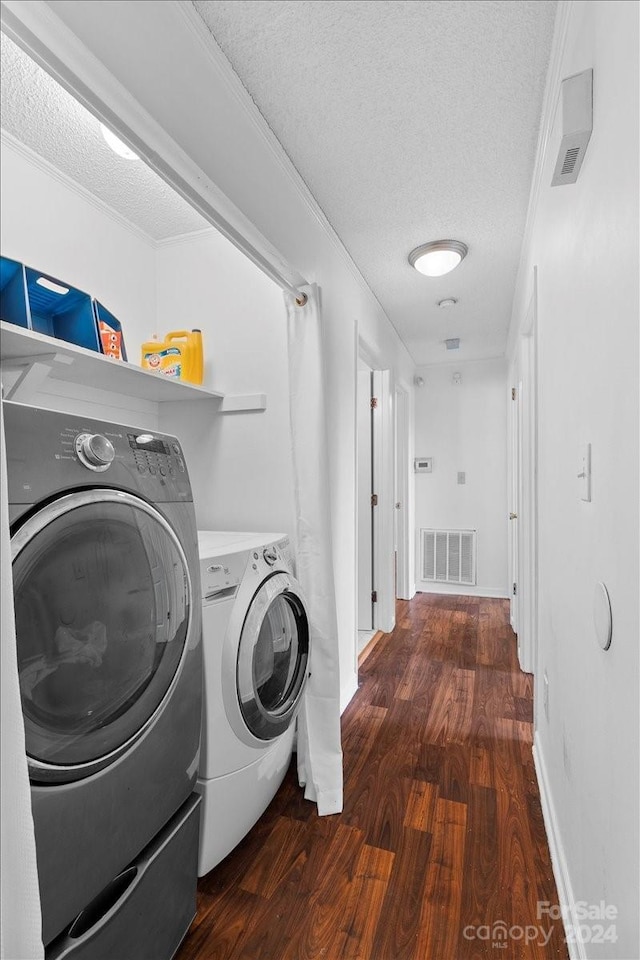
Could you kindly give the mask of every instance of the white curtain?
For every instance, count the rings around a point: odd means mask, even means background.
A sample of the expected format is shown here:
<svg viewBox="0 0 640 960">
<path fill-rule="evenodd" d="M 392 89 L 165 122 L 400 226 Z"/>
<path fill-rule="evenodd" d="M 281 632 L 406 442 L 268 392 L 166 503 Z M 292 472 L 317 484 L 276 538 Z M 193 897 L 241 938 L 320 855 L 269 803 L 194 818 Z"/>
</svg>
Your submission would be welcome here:
<svg viewBox="0 0 640 960">
<path fill-rule="evenodd" d="M 24 728 L 19 688 L 15 634 L 12 571 L 9 535 L 5 443 L 3 414 L 0 410 L 0 476 L 1 606 L 0 666 L 1 719 L 0 730 L 0 957 L 4 960 L 41 960 L 44 956 L 41 934 L 41 916 L 36 864 L 35 843 L 26 757 Z"/>
<path fill-rule="evenodd" d="M 305 786 L 305 798 L 316 802 L 319 816 L 340 813 L 343 803 L 343 782 L 340 728 L 340 687 L 338 637 L 332 552 L 327 433 L 325 412 L 327 404 L 323 365 L 323 345 L 319 290 L 315 284 L 301 288 L 309 300 L 300 308 L 290 294 L 285 294 L 287 309 L 290 394 L 290 415 L 296 509 L 297 575 L 308 602 L 310 621 L 310 675 L 298 719 L 297 761 L 299 783 Z"/>
</svg>

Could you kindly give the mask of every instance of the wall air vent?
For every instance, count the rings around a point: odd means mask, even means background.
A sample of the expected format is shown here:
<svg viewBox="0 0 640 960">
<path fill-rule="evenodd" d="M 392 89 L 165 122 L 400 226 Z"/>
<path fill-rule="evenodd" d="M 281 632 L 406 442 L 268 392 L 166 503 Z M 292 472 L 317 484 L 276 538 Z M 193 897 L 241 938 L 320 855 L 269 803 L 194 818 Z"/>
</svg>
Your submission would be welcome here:
<svg viewBox="0 0 640 960">
<path fill-rule="evenodd" d="M 593 122 L 593 70 L 589 69 L 567 78 L 562 83 L 562 139 L 551 185 L 555 186 L 573 183 L 577 180 L 591 134 Z"/>
<path fill-rule="evenodd" d="M 448 530 L 420 529 L 421 553 L 421 576 L 422 580 L 447 583 L 475 585 L 476 581 L 476 530 Z"/>
</svg>

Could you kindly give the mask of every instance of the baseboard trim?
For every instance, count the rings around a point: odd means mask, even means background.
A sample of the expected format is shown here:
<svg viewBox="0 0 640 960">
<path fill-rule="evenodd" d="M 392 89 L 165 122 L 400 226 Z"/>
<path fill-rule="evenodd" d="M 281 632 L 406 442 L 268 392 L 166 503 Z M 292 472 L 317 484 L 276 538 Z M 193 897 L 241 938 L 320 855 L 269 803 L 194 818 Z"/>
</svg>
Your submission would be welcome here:
<svg viewBox="0 0 640 960">
<path fill-rule="evenodd" d="M 466 596 L 484 598 L 509 599 L 509 595 L 505 588 L 469 586 L 462 584 L 456 584 L 436 583 L 429 581 L 417 581 L 417 593 L 424 593 L 457 596 Z"/>
<path fill-rule="evenodd" d="M 381 630 L 377 630 L 373 636 L 359 654 L 358 659 L 358 666 L 360 667 L 371 653 L 381 638 L 384 634 Z"/>
<path fill-rule="evenodd" d="M 587 960 L 584 943 L 575 941 L 574 937 L 569 935 L 569 929 L 578 930 L 581 922 L 574 914 L 575 904 L 569 871 L 548 779 L 539 733 L 536 730 L 533 747 L 533 756 L 540 795 L 544 822 L 551 858 L 553 873 L 563 914 L 563 920 L 570 960 Z"/>
<path fill-rule="evenodd" d="M 349 704 L 355 695 L 358 689 L 358 684 L 357 675 L 354 674 L 353 678 L 345 690 L 341 690 L 340 705 L 340 714 L 342 715 Z"/>
</svg>

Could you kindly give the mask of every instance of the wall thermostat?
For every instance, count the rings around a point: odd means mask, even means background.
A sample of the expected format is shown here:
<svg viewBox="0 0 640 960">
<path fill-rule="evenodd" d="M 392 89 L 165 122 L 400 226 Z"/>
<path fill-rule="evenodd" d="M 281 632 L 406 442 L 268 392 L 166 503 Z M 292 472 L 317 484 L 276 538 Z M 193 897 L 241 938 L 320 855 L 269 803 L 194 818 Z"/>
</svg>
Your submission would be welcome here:
<svg viewBox="0 0 640 960">
<path fill-rule="evenodd" d="M 422 472 L 427 473 L 432 471 L 433 458 L 416 458 L 414 461 L 414 473 Z"/>
</svg>

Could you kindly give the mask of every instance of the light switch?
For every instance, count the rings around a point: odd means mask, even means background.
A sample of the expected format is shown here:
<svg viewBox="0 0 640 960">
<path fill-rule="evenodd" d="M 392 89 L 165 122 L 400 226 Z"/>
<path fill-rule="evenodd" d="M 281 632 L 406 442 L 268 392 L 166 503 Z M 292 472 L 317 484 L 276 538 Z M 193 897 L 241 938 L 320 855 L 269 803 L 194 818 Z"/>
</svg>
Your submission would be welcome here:
<svg viewBox="0 0 640 960">
<path fill-rule="evenodd" d="M 577 475 L 578 485 L 578 494 L 580 500 L 587 501 L 591 501 L 591 443 L 580 444 L 579 450 Z"/>
</svg>

